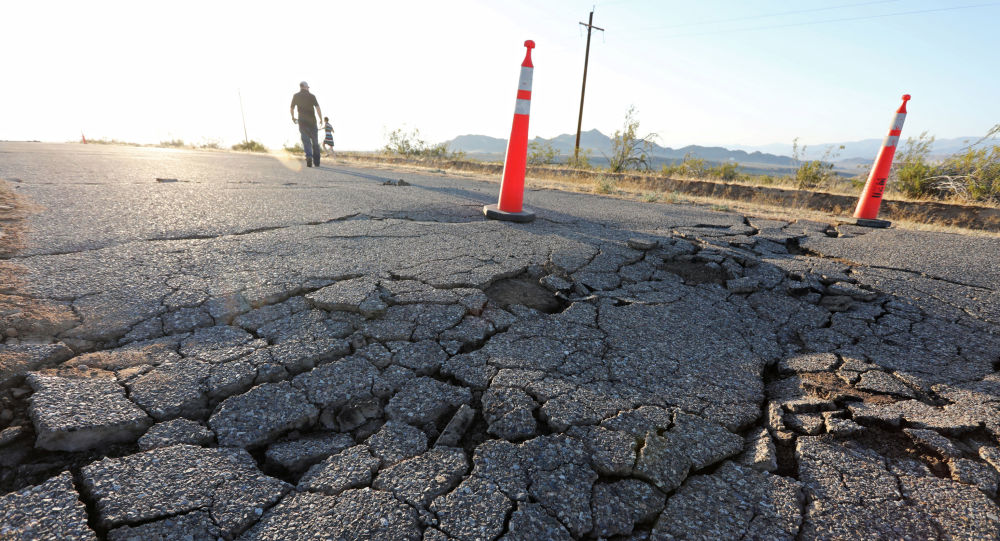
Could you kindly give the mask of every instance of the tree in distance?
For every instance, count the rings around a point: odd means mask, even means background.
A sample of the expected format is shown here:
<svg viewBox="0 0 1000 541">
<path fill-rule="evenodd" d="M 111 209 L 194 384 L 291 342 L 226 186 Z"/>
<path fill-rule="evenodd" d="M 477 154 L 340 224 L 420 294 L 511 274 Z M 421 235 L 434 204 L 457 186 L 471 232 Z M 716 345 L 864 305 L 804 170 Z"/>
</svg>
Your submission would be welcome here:
<svg viewBox="0 0 1000 541">
<path fill-rule="evenodd" d="M 651 166 L 651 161 L 655 143 L 656 135 L 651 133 L 642 137 L 638 137 L 639 122 L 636 116 L 637 112 L 633 104 L 626 113 L 622 130 L 616 130 L 611 139 L 612 148 L 610 157 L 608 157 L 609 171 L 616 173 L 628 170 L 649 170 Z"/>
</svg>

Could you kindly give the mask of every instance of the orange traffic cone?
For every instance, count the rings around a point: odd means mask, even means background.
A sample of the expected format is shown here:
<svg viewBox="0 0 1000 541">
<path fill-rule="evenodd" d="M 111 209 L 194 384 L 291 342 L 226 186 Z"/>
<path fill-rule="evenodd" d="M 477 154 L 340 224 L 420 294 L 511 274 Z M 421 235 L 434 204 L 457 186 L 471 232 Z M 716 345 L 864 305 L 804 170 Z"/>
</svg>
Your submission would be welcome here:
<svg viewBox="0 0 1000 541">
<path fill-rule="evenodd" d="M 527 160 L 528 131 L 533 67 L 530 50 L 536 46 L 531 39 L 523 43 L 527 50 L 526 55 L 522 63 L 513 123 L 511 134 L 508 144 L 498 205 L 486 205 L 483 209 L 486 218 L 519 222 L 531 222 L 535 217 L 534 213 L 522 207 L 525 175 Z"/>
<path fill-rule="evenodd" d="M 84 134 L 82 133 L 81 132 L 82 144 L 87 144 L 87 141 Z"/>
<path fill-rule="evenodd" d="M 911 99 L 909 93 L 902 96 L 903 103 L 897 110 L 889 131 L 878 154 L 854 213 L 857 225 L 882 228 L 888 227 L 891 222 L 877 219 L 880 205 L 906 115 L 906 102 Z"/>
</svg>

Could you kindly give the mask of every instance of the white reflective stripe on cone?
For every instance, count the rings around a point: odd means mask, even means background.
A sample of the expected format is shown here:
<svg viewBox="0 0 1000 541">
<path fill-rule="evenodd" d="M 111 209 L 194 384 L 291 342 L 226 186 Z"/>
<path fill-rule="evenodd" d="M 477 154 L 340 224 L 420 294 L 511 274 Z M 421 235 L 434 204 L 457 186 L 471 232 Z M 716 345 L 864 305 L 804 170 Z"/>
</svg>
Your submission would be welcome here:
<svg viewBox="0 0 1000 541">
<path fill-rule="evenodd" d="M 515 106 L 515 114 L 529 115 L 530 109 L 530 100 L 518 99 Z"/>
<path fill-rule="evenodd" d="M 532 85 L 533 68 L 529 67 L 522 67 L 518 86 L 518 90 L 526 90 L 530 92 Z"/>
<path fill-rule="evenodd" d="M 884 143 L 883 147 L 895 147 L 898 145 L 899 137 L 901 136 L 887 136 Z"/>
<path fill-rule="evenodd" d="M 901 130 L 903 126 L 906 115 L 906 113 L 897 113 L 891 126 L 889 130 Z"/>
</svg>

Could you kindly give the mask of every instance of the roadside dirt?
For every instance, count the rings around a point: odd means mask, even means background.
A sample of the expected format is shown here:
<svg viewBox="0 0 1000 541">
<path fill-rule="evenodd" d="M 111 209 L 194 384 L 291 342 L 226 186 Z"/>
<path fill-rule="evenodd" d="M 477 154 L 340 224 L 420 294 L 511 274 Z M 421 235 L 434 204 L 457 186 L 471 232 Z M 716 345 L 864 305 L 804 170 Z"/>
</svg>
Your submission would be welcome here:
<svg viewBox="0 0 1000 541">
<path fill-rule="evenodd" d="M 16 293 L 21 282 L 22 268 L 9 258 L 23 246 L 26 227 L 25 218 L 39 208 L 26 197 L 18 194 L 10 182 L 0 179 L 0 335 L 5 335 L 9 338 L 31 339 L 50 333 L 53 328 L 64 328 L 73 317 L 70 307 L 61 305 L 50 305 Z"/>
</svg>

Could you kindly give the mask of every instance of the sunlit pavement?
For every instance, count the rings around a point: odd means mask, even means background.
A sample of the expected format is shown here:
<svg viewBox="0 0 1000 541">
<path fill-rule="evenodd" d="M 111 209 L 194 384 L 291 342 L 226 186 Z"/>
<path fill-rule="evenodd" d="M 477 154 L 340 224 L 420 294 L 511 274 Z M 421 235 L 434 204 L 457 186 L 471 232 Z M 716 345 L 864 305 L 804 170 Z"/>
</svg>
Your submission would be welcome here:
<svg viewBox="0 0 1000 541">
<path fill-rule="evenodd" d="M 481 206 L 496 202 L 497 183 L 326 163 L 320 169 L 264 155 L 69 144 L 0 143 L 0 176 L 36 205 L 22 251 L 2 263 L 14 269 L 15 309 L 5 310 L 0 366 L 0 539 L 106 539 L 204 538 L 277 539 L 469 539 L 996 538 L 1000 533 L 997 500 L 1000 426 L 999 241 L 989 238 L 760 219 L 688 206 L 643 203 L 546 190 L 524 195 L 538 219 L 529 225 L 486 221 Z"/>
</svg>

